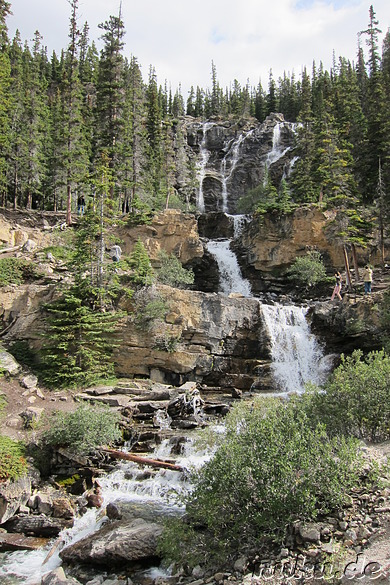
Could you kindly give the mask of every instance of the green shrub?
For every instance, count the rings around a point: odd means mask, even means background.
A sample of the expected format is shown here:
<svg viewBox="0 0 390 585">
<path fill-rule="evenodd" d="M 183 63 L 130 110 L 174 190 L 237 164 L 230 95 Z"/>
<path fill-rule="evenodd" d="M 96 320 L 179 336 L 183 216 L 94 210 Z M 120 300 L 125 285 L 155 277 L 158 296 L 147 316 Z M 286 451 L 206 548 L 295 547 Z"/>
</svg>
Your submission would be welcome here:
<svg viewBox="0 0 390 585">
<path fill-rule="evenodd" d="M 177 257 L 173 254 L 168 255 L 165 251 L 160 251 L 159 257 L 161 264 L 159 269 L 157 272 L 157 280 L 162 283 L 170 286 L 179 288 L 183 285 L 190 285 L 194 283 L 194 274 L 192 270 L 185 269 Z"/>
<path fill-rule="evenodd" d="M 20 443 L 14 441 L 8 437 L 0 435 L 0 481 L 8 480 L 9 479 L 13 480 L 17 479 L 21 476 L 26 474 L 27 470 L 27 463 L 25 457 L 25 447 Z"/>
<path fill-rule="evenodd" d="M 34 263 L 22 258 L 7 257 L 9 258 L 0 258 L 0 286 L 6 286 L 12 284 L 21 285 L 25 280 L 29 280 L 38 278 L 42 275 L 38 272 Z"/>
<path fill-rule="evenodd" d="M 79 453 L 87 454 L 95 450 L 97 447 L 113 443 L 121 438 L 121 435 L 118 424 L 119 420 L 119 414 L 108 407 L 104 406 L 95 407 L 88 405 L 81 405 L 77 410 L 71 413 L 66 413 L 58 411 L 53 415 L 50 421 L 50 428 L 44 432 L 42 438 L 45 444 L 55 448 L 60 446 L 71 448 L 74 452 Z"/>
<path fill-rule="evenodd" d="M 306 402 L 306 407 L 312 420 L 322 420 L 330 434 L 346 434 L 373 441 L 380 441 L 390 437 L 390 357 L 384 350 L 371 352 L 363 358 L 363 353 L 359 350 L 355 350 L 351 356 L 341 356 L 341 364 L 336 368 L 331 377 L 324 387 L 324 391 L 311 387 L 312 391 L 301 397 L 301 401 Z"/>
<path fill-rule="evenodd" d="M 260 534 L 266 533 L 280 543 L 285 535 L 287 526 L 296 520 L 313 520 L 319 515 L 325 514 L 342 506 L 347 490 L 358 482 L 359 459 L 356 440 L 341 437 L 329 438 L 322 424 L 312 427 L 304 409 L 294 404 L 269 399 L 256 401 L 250 406 L 243 404 L 235 407 L 227 417 L 227 431 L 225 439 L 213 458 L 202 468 L 195 480 L 195 486 L 187 501 L 188 533 L 187 551 L 180 550 L 181 556 L 195 561 L 208 560 L 222 550 L 221 546 L 225 544 L 227 554 L 230 550 L 250 548 L 255 544 Z M 168 527 L 160 546 L 163 553 L 173 560 L 174 550 L 171 546 L 175 527 Z"/>
<path fill-rule="evenodd" d="M 325 267 L 322 261 L 321 254 L 315 250 L 311 250 L 304 256 L 296 258 L 295 262 L 289 270 L 288 278 L 298 283 L 299 285 L 311 287 L 328 280 Z"/>
<path fill-rule="evenodd" d="M 41 251 L 47 255 L 47 254 L 51 253 L 56 259 L 64 261 L 66 263 L 72 259 L 73 255 L 73 247 L 68 245 L 53 245 L 46 247 Z"/>
</svg>

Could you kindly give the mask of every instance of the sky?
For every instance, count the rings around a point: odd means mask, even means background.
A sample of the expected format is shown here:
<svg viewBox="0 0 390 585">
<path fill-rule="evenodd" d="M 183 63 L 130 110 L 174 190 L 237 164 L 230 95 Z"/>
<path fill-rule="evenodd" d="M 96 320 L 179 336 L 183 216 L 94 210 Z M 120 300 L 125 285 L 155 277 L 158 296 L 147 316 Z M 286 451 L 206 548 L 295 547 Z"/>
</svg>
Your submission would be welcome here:
<svg viewBox="0 0 390 585">
<path fill-rule="evenodd" d="M 214 62 L 220 87 L 227 88 L 235 79 L 243 86 L 249 81 L 251 86 L 257 86 L 260 80 L 264 89 L 268 88 L 270 69 L 275 81 L 286 72 L 299 79 L 304 66 L 311 72 L 313 62 L 322 62 L 326 70 L 332 66 L 333 55 L 356 61 L 358 32 L 367 29 L 369 21 L 369 8 L 372 3 L 383 35 L 390 28 L 390 0 L 209 0 L 122 0 L 122 17 L 126 31 L 124 53 L 127 57 L 136 56 L 146 83 L 151 65 L 156 71 L 158 83 L 164 85 L 166 81 L 173 93 L 180 87 L 185 100 L 191 85 L 206 88 L 211 87 L 211 69 Z M 50 57 L 53 50 L 58 53 L 68 45 L 70 6 L 68 0 L 9 0 L 13 14 L 7 21 L 10 39 L 18 28 L 23 40 L 31 41 L 36 30 L 40 32 Z M 95 40 L 97 47 L 101 48 L 99 24 L 119 13 L 120 0 L 79 0 L 78 20 L 80 29 L 88 21 L 91 40 Z"/>
</svg>

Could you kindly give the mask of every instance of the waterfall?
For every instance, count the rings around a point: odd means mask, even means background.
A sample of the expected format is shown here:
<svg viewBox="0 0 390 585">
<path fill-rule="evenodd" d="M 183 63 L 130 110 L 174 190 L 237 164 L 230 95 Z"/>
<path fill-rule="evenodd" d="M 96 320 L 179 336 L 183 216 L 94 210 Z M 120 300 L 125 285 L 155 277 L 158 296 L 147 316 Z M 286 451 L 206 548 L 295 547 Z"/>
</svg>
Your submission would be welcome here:
<svg viewBox="0 0 390 585">
<path fill-rule="evenodd" d="M 265 162 L 267 169 L 276 162 L 286 154 L 290 149 L 290 147 L 288 147 L 283 150 L 280 145 L 281 141 L 281 129 L 285 123 L 278 122 L 275 126 L 273 132 L 273 136 L 272 147 L 271 151 L 267 154 L 266 163 Z"/>
<path fill-rule="evenodd" d="M 231 240 L 226 239 L 224 240 L 210 240 L 206 245 L 207 249 L 215 258 L 218 264 L 220 280 L 220 292 L 228 295 L 235 292 L 247 297 L 251 295 L 251 290 L 250 283 L 242 277 L 241 271 L 236 256 L 230 248 L 230 244 Z"/>
<path fill-rule="evenodd" d="M 284 306 L 276 303 L 275 305 L 262 305 L 261 308 L 271 341 L 272 367 L 274 377 L 279 390 L 284 393 L 291 392 L 303 393 L 305 383 L 310 382 L 321 384 L 325 381 L 330 369 L 329 359 L 324 354 L 322 348 L 311 331 L 306 319 L 307 308 L 295 306 Z"/>
<path fill-rule="evenodd" d="M 227 185 L 233 174 L 239 159 L 241 145 L 249 136 L 253 134 L 253 130 L 239 135 L 238 138 L 231 140 L 226 149 L 226 153 L 221 162 L 221 167 L 220 172 L 222 179 L 222 198 L 223 204 L 222 211 L 227 213 L 228 209 L 228 190 Z"/>
<path fill-rule="evenodd" d="M 144 473 L 143 469 L 133 462 L 121 461 L 112 472 L 99 479 L 104 499 L 103 509 L 109 502 L 117 502 L 136 517 L 140 517 L 154 522 L 159 517 L 169 514 L 180 514 L 184 511 L 179 497 L 193 488 L 187 474 L 164 469 L 154 470 L 149 473 Z M 0 583 L 16 585 L 36 585 L 41 582 L 41 576 L 61 565 L 59 553 L 64 547 L 74 543 L 98 530 L 106 519 L 101 510 L 89 509 L 84 515 L 76 519 L 73 528 L 64 530 L 59 534 L 63 542 L 47 563 L 43 564 L 54 543 L 35 551 L 22 551 L 0 554 Z M 211 449 L 198 450 L 193 439 L 184 442 L 182 454 L 176 458 L 176 463 L 186 469 L 198 469 L 214 455 Z M 166 439 L 155 450 L 151 457 L 157 459 L 172 458 L 170 441 Z M 221 433 L 221 427 L 209 427 L 217 433 Z"/>
<path fill-rule="evenodd" d="M 199 188 L 197 195 L 197 208 L 200 213 L 204 213 L 205 209 L 203 190 L 203 182 L 206 175 L 206 170 L 208 161 L 210 157 L 210 151 L 206 148 L 207 138 L 207 131 L 215 124 L 211 122 L 207 122 L 202 125 L 203 136 L 199 146 L 200 158 L 198 165 Z"/>
</svg>

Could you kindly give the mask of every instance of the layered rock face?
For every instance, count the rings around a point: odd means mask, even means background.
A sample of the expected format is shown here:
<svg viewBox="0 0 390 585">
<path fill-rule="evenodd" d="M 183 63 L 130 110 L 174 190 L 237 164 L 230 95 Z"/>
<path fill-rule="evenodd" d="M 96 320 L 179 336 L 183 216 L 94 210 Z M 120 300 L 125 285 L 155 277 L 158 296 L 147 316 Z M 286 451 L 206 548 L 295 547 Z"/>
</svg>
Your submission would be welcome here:
<svg viewBox="0 0 390 585">
<path fill-rule="evenodd" d="M 120 345 L 116 353 L 116 371 L 123 376 L 144 376 L 166 383 L 180 384 L 188 380 L 201 381 L 207 384 L 248 389 L 258 378 L 257 370 L 270 356 L 269 339 L 261 312 L 260 304 L 257 299 L 233 298 L 224 295 L 174 289 L 166 286 L 159 286 L 150 291 L 151 298 L 160 298 L 164 300 L 168 309 L 165 320 L 156 322 L 150 326 L 145 322 L 135 326 L 134 317 L 137 313 L 137 306 L 133 307 L 133 312 L 125 322 L 120 332 Z"/>
</svg>

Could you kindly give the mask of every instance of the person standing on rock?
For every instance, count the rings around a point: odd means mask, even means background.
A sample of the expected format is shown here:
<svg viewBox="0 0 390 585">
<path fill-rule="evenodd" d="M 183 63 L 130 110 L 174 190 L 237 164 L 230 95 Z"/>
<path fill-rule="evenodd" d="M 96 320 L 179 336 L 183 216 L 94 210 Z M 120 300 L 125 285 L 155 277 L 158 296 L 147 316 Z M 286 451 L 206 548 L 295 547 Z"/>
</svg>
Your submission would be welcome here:
<svg viewBox="0 0 390 585">
<path fill-rule="evenodd" d="M 336 280 L 336 281 L 333 292 L 331 297 L 331 301 L 333 301 L 336 295 L 341 301 L 342 299 L 341 295 L 342 281 L 342 277 L 339 271 L 334 275 Z"/>
<path fill-rule="evenodd" d="M 367 294 L 371 293 L 371 289 L 373 277 L 373 271 L 369 265 L 367 264 L 365 267 L 363 275 L 364 286 L 364 290 L 365 294 Z"/>
</svg>

